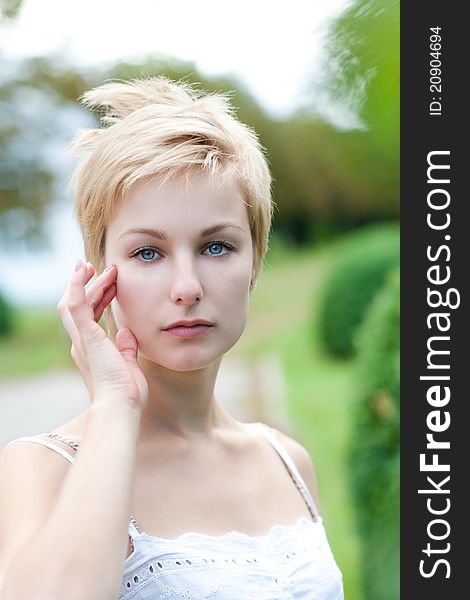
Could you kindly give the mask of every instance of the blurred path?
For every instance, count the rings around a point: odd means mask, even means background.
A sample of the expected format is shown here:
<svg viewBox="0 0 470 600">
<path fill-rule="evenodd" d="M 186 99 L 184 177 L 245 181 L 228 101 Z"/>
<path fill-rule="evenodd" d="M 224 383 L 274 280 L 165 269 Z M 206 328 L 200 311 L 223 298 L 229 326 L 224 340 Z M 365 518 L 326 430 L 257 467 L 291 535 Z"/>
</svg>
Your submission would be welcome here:
<svg viewBox="0 0 470 600">
<path fill-rule="evenodd" d="M 0 381 L 0 449 L 11 440 L 18 437 L 51 431 L 89 407 L 89 402 L 86 388 L 78 372 L 65 370 L 48 372 L 25 378 Z M 265 355 L 255 362 L 251 362 L 225 358 L 222 363 L 215 389 L 215 395 L 219 402 L 235 417 L 244 422 L 251 421 L 263 421 L 287 433 L 293 433 L 286 406 L 286 388 L 280 360 L 276 355 Z"/>
</svg>

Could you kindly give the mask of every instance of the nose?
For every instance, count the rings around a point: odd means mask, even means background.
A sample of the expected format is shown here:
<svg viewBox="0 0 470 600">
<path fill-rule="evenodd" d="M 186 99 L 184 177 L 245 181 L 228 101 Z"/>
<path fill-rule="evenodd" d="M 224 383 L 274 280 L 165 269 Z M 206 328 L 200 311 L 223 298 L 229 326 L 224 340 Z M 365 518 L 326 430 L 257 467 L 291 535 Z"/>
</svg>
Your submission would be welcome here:
<svg viewBox="0 0 470 600">
<path fill-rule="evenodd" d="M 203 291 L 200 279 L 193 263 L 190 259 L 181 259 L 175 263 L 172 283 L 170 293 L 171 302 L 190 306 L 200 301 L 203 296 Z"/>
</svg>

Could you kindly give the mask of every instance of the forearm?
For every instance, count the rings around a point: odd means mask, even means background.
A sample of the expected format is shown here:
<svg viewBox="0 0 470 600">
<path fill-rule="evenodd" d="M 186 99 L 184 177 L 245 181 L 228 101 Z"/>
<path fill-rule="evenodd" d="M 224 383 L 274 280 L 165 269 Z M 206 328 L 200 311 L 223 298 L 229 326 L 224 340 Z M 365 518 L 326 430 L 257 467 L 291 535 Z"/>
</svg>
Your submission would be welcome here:
<svg viewBox="0 0 470 600">
<path fill-rule="evenodd" d="M 55 506 L 46 522 L 29 544 L 20 551 L 10 565 L 6 578 L 4 595 L 1 600 L 40 600 L 44 599 L 111 600 L 116 599 L 127 548 L 127 525 L 131 511 L 132 493 L 135 471 L 136 447 L 140 425 L 140 414 L 138 410 L 110 399 L 94 403 L 90 409 L 86 426 L 79 451 L 64 481 Z"/>
</svg>

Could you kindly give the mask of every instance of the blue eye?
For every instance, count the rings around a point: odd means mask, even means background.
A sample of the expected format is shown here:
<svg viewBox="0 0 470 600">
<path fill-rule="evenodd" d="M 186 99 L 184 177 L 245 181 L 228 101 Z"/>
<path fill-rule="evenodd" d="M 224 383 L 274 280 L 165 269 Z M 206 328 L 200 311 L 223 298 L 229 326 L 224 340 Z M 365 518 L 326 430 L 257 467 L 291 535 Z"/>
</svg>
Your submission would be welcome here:
<svg viewBox="0 0 470 600">
<path fill-rule="evenodd" d="M 157 254 L 155 250 L 151 248 L 144 248 L 140 250 L 139 250 L 137 254 L 141 257 L 143 261 L 150 262 L 154 260 L 155 260 Z"/>
<path fill-rule="evenodd" d="M 206 247 L 206 251 L 207 250 L 211 256 L 218 256 L 226 254 L 229 251 L 233 250 L 233 246 L 225 242 L 213 242 Z"/>
<path fill-rule="evenodd" d="M 215 244 L 211 244 L 207 249 L 211 252 L 209 253 L 217 255 L 222 253 L 223 249 L 223 245 L 220 243 L 213 243 Z"/>
</svg>

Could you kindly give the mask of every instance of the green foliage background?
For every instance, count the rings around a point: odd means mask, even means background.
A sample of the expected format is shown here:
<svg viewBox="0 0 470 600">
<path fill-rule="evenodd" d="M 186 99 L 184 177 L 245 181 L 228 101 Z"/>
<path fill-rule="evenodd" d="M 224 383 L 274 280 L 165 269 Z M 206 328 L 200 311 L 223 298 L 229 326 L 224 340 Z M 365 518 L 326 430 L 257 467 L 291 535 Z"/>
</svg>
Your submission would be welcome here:
<svg viewBox="0 0 470 600">
<path fill-rule="evenodd" d="M 389 273 L 388 281 L 373 302 L 358 334 L 356 374 L 358 392 L 353 413 L 353 434 L 350 457 L 351 489 L 357 517 L 358 530 L 361 538 L 361 581 L 365 600 L 394 600 L 399 598 L 399 573 L 400 439 L 400 387 L 399 364 L 400 336 L 400 284 L 398 269 Z"/>
<path fill-rule="evenodd" d="M 12 332 L 14 324 L 14 315 L 13 308 L 7 300 L 0 294 L 0 338 L 8 336 Z"/>
<path fill-rule="evenodd" d="M 399 223 L 372 224 L 358 229 L 343 239 L 337 258 L 333 264 L 323 291 L 319 313 L 319 328 L 321 340 L 326 351 L 332 355 L 341 358 L 351 357 L 354 353 L 354 339 L 357 331 L 363 320 L 368 307 L 383 284 L 390 268 L 399 264 L 400 252 Z"/>
</svg>

